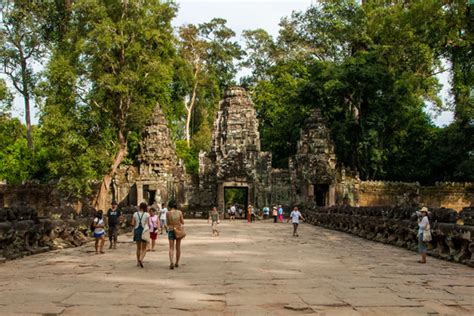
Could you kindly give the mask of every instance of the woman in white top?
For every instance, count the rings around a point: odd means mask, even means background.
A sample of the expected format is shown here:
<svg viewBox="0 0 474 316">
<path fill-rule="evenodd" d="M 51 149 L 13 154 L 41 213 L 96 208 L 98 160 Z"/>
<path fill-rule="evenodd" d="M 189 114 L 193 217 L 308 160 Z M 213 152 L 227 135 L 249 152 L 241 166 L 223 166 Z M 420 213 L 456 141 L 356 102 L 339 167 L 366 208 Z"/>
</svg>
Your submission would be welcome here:
<svg viewBox="0 0 474 316">
<path fill-rule="evenodd" d="M 96 213 L 96 215 L 93 222 L 94 229 L 94 233 L 93 233 L 95 240 L 95 248 L 96 254 L 99 254 L 99 251 L 102 255 L 104 253 L 103 249 L 105 241 L 105 223 L 103 219 L 103 212 L 104 211 L 100 210 Z"/>
<path fill-rule="evenodd" d="M 137 261 L 137 266 L 143 268 L 143 260 L 146 254 L 147 241 L 142 240 L 142 235 L 143 231 L 149 231 L 149 214 L 145 211 L 147 211 L 147 204 L 143 202 L 139 206 L 139 210 L 133 214 L 132 221 L 132 225 L 134 228 L 134 232 L 133 239 L 136 243 L 137 247 L 136 255 Z"/>
<path fill-rule="evenodd" d="M 418 261 L 418 263 L 426 263 L 427 249 L 427 245 L 425 241 L 423 241 L 423 231 L 425 230 L 429 230 L 430 226 L 428 216 L 428 209 L 427 207 L 423 207 L 420 211 L 421 215 L 421 219 L 419 219 L 418 224 L 419 227 L 418 232 L 418 240 L 419 252 L 421 256 L 421 260 Z"/>
<path fill-rule="evenodd" d="M 166 214 L 168 211 L 168 209 L 166 208 L 164 203 L 163 203 L 160 210 L 160 234 L 164 233 L 163 232 L 163 228 L 165 228 L 167 232 L 166 224 Z"/>
</svg>

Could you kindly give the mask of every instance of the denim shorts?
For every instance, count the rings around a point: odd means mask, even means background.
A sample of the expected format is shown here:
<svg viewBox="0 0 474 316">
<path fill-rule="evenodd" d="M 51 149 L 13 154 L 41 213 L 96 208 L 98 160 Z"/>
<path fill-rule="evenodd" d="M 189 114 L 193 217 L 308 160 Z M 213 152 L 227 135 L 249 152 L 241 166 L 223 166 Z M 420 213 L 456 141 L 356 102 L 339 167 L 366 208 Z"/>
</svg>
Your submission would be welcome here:
<svg viewBox="0 0 474 316">
<path fill-rule="evenodd" d="M 171 240 L 176 240 L 176 238 L 174 230 L 169 230 L 168 233 L 168 239 Z"/>
</svg>

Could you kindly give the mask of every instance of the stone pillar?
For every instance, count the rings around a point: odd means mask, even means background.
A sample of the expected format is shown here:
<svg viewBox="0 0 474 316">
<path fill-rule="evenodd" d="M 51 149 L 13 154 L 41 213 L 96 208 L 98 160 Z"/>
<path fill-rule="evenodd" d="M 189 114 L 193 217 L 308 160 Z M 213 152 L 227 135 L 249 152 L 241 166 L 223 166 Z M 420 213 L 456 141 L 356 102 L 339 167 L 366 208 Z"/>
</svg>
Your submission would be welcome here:
<svg viewBox="0 0 474 316">
<path fill-rule="evenodd" d="M 221 212 L 225 211 L 225 205 L 224 188 L 224 184 L 223 182 L 219 182 L 217 185 L 217 203 L 218 211 Z"/>
<path fill-rule="evenodd" d="M 139 205 L 142 201 L 143 203 L 143 184 L 141 183 L 136 183 L 137 195 L 137 205 Z"/>
<path fill-rule="evenodd" d="M 336 185 L 334 184 L 330 185 L 329 186 L 329 192 L 328 206 L 334 206 L 336 203 Z"/>
</svg>

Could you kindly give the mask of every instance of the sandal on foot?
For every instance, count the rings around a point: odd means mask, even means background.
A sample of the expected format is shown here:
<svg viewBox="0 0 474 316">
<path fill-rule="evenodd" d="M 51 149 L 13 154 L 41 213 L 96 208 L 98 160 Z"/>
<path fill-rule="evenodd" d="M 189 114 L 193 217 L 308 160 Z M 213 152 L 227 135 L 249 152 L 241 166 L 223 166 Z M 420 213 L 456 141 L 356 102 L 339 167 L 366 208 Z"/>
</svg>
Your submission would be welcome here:
<svg viewBox="0 0 474 316">
<path fill-rule="evenodd" d="M 139 261 L 139 264 L 141 268 L 144 268 L 143 262 L 141 261 Z"/>
<path fill-rule="evenodd" d="M 177 264 L 176 262 L 174 265 L 175 268 L 178 268 L 179 266 L 178 262 Z"/>
<path fill-rule="evenodd" d="M 416 262 L 424 264 L 426 263 L 426 261 L 422 261 L 420 260 Z"/>
<path fill-rule="evenodd" d="M 174 269 L 174 265 L 172 262 L 169 267 L 172 271 Z"/>
</svg>

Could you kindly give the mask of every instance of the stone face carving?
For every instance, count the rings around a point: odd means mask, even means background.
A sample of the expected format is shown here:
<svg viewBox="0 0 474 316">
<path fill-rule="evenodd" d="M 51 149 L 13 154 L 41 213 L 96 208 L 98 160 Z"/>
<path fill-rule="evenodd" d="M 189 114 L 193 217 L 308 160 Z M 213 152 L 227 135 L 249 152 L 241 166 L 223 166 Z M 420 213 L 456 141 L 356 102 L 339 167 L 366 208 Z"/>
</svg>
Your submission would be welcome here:
<svg viewBox="0 0 474 316">
<path fill-rule="evenodd" d="M 140 143 L 140 151 L 137 158 L 138 162 L 138 168 L 132 166 L 120 169 L 116 178 L 117 190 L 119 196 L 114 198 L 126 205 L 132 204 L 136 205 L 144 201 L 150 204 L 156 204 L 167 203 L 170 198 L 175 198 L 180 206 L 187 205 L 187 199 L 184 189 L 189 179 L 186 175 L 184 165 L 177 159 L 175 144 L 171 138 L 166 119 L 163 114 L 160 106 L 157 105 L 150 119 L 143 132 L 143 137 Z"/>
<path fill-rule="evenodd" d="M 254 106 L 243 88 L 234 87 L 226 92 L 220 106 L 214 128 L 212 147 L 212 152 L 215 153 L 218 180 L 233 178 L 244 178 L 253 180 L 256 175 L 256 166 L 260 149 L 260 137 L 258 129 L 258 123 Z"/>
<path fill-rule="evenodd" d="M 176 150 L 175 145 L 170 136 L 169 128 L 167 126 L 167 122 L 163 114 L 160 106 L 158 105 L 155 109 L 150 120 L 143 133 L 143 138 L 140 144 L 140 152 L 138 158 L 140 179 L 155 178 L 167 179 L 173 176 L 178 163 L 178 159 L 176 155 Z"/>
<path fill-rule="evenodd" d="M 271 154 L 260 151 L 260 137 L 258 129 L 258 122 L 254 105 L 243 88 L 234 87 L 226 91 L 220 105 L 216 120 L 215 120 L 211 151 L 200 155 L 200 173 L 199 177 L 200 193 L 200 201 L 212 204 L 217 203 L 220 209 L 224 209 L 224 191 L 226 186 L 234 186 L 248 188 L 248 199 L 250 203 L 266 203 L 269 187 L 271 164 Z"/>
<path fill-rule="evenodd" d="M 337 169 L 336 171 L 336 157 L 333 143 L 330 136 L 330 131 L 326 124 L 319 109 L 313 109 L 300 132 L 300 139 L 297 145 L 297 152 L 295 156 L 291 157 L 289 165 L 293 190 L 294 201 L 310 205 L 314 204 L 323 205 L 333 205 L 335 201 L 334 187 L 336 182 Z"/>
</svg>

